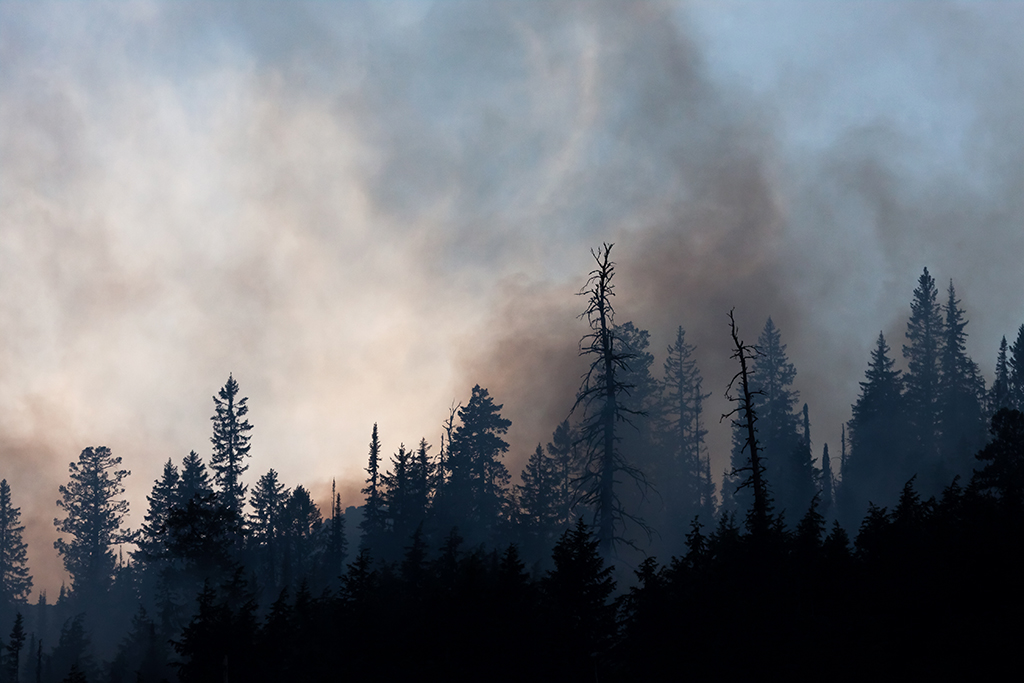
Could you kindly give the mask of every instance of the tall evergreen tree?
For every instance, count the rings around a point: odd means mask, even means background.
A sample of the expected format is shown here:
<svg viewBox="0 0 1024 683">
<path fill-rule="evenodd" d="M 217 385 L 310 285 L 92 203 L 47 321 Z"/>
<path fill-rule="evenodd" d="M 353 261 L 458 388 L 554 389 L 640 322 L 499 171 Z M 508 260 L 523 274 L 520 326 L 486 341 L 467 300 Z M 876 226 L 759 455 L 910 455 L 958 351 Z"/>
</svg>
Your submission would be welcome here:
<svg viewBox="0 0 1024 683">
<path fill-rule="evenodd" d="M 965 329 L 967 322 L 956 298 L 953 284 L 950 280 L 945 311 L 944 337 L 940 359 L 940 378 L 938 402 L 939 427 L 941 435 L 940 453 L 942 457 L 942 469 L 938 471 L 939 481 L 924 482 L 928 488 L 942 489 L 955 474 L 965 475 L 970 473 L 973 454 L 982 446 L 985 439 L 984 381 L 976 363 L 966 354 L 966 336 Z"/>
<path fill-rule="evenodd" d="M 242 483 L 241 477 L 248 467 L 245 463 L 245 458 L 249 457 L 251 425 L 245 417 L 248 412 L 247 397 L 238 398 L 239 386 L 230 374 L 228 380 L 213 399 L 215 404 L 215 413 L 211 418 L 214 424 L 212 440 L 213 450 L 210 462 L 215 481 L 219 487 L 223 505 L 240 517 L 244 505 L 247 486 Z"/>
<path fill-rule="evenodd" d="M 200 456 L 195 451 L 192 451 L 183 459 L 180 478 L 176 492 L 176 504 L 181 506 L 185 505 L 196 496 L 207 497 L 214 493 L 209 473 Z"/>
<path fill-rule="evenodd" d="M 1011 346 L 1008 362 L 1009 378 L 1008 382 L 1009 400 L 1009 408 L 1024 412 L 1024 323 L 1018 330 L 1015 340 Z"/>
<path fill-rule="evenodd" d="M 507 489 L 510 478 L 508 471 L 501 459 L 508 450 L 508 444 L 503 438 L 512 422 L 500 416 L 502 405 L 496 404 L 486 389 L 475 385 L 468 403 L 457 412 L 460 422 L 452 437 L 451 478 L 448 486 L 449 502 L 458 512 L 455 517 L 464 521 L 458 527 L 470 543 L 495 542 L 507 501 Z"/>
<path fill-rule="evenodd" d="M 286 587 L 298 588 L 301 583 L 315 577 L 324 550 L 319 541 L 321 537 L 319 531 L 322 524 L 322 516 L 317 505 L 313 501 L 307 489 L 299 484 L 292 492 L 285 505 L 283 514 L 284 528 L 284 568 L 282 572 Z"/>
<path fill-rule="evenodd" d="M 23 540 L 24 527 L 20 522 L 21 509 L 12 505 L 11 492 L 7 479 L 2 479 L 0 483 L 0 615 L 5 615 L 16 605 L 26 600 L 32 587 L 32 580 L 27 563 L 27 545 Z"/>
<path fill-rule="evenodd" d="M 422 520 L 412 508 L 412 485 L 413 453 L 406 450 L 403 442 L 392 458 L 391 469 L 383 477 L 387 515 L 390 522 L 390 528 L 401 547 Z"/>
<path fill-rule="evenodd" d="M 14 622 L 7 646 L 6 663 L 7 674 L 8 680 L 14 683 L 18 683 L 20 679 L 20 653 L 24 646 L 26 639 L 26 635 L 24 627 L 24 619 L 20 611 L 16 613 Z"/>
<path fill-rule="evenodd" d="M 577 445 L 579 438 L 577 433 L 570 425 L 569 420 L 564 420 L 553 432 L 552 439 L 546 446 L 547 455 L 551 458 L 554 473 L 555 489 L 553 493 L 557 524 L 564 528 L 572 519 L 574 504 L 573 482 L 576 478 L 580 458 Z"/>
<path fill-rule="evenodd" d="M 345 561 L 347 554 L 346 521 L 341 502 L 341 496 L 335 491 L 335 484 L 332 480 L 332 509 L 329 524 L 329 531 L 324 558 L 323 575 L 329 587 L 334 588 L 340 580 L 341 576 L 344 572 Z"/>
<path fill-rule="evenodd" d="M 374 422 L 369 449 L 366 485 L 361 491 L 365 496 L 363 518 L 360 524 L 361 534 L 361 548 L 379 548 L 386 528 L 386 512 L 384 484 L 380 470 L 380 454 L 381 446 L 379 441 L 377 424 Z"/>
<path fill-rule="evenodd" d="M 894 368 L 895 362 L 889 355 L 889 347 L 880 331 L 857 401 L 852 408 L 853 414 L 850 424 L 849 452 L 842 465 L 842 475 L 837 496 L 840 516 L 846 526 L 853 528 L 863 515 L 869 501 L 880 504 L 894 502 L 900 487 L 913 473 L 913 461 L 908 458 L 909 437 L 901 371 Z M 846 443 L 844 430 L 844 448 Z"/>
<path fill-rule="evenodd" d="M 903 346 L 903 355 L 908 363 L 908 371 L 905 378 L 905 402 L 910 429 L 913 466 L 915 472 L 920 463 L 934 464 L 938 456 L 938 430 L 939 426 L 938 403 L 940 376 L 940 358 L 944 329 L 935 282 L 925 267 L 914 291 L 906 334 L 909 344 Z"/>
<path fill-rule="evenodd" d="M 516 500 L 518 506 L 520 534 L 523 553 L 528 561 L 538 561 L 549 551 L 560 529 L 558 503 L 557 499 L 558 487 L 556 463 L 539 444 L 520 475 L 521 484 L 515 486 Z"/>
<path fill-rule="evenodd" d="M 250 541 L 252 549 L 256 555 L 257 569 L 261 572 L 262 580 L 275 588 L 280 588 L 282 555 L 281 538 L 285 526 L 284 509 L 291 494 L 278 479 L 278 473 L 272 468 L 259 479 L 251 495 L 250 502 L 253 512 L 249 517 Z"/>
<path fill-rule="evenodd" d="M 70 482 L 59 487 L 61 498 L 56 504 L 65 514 L 64 519 L 53 519 L 59 533 L 72 535 L 71 541 L 60 537 L 53 545 L 63 559 L 65 568 L 72 578 L 75 595 L 87 601 L 101 598 L 109 588 L 114 576 L 115 562 L 113 546 L 130 540 L 128 532 L 120 528 L 128 509 L 128 502 L 119 498 L 124 492 L 123 480 L 131 473 L 120 468 L 122 458 L 113 456 L 107 447 L 92 447 L 82 450 L 78 462 L 69 463 Z"/>
<path fill-rule="evenodd" d="M 177 468 L 169 458 L 164 467 L 161 477 L 155 481 L 152 491 L 147 498 L 149 508 L 139 534 L 137 542 L 143 557 L 156 557 L 162 553 L 163 529 L 169 511 L 177 502 L 177 492 L 180 481 L 180 476 Z"/>
<path fill-rule="evenodd" d="M 702 377 L 693 355 L 694 347 L 686 342 L 684 329 L 679 326 L 675 342 L 669 348 L 664 366 L 663 395 L 660 416 L 664 422 L 663 433 L 671 463 L 670 473 L 659 477 L 668 509 L 672 527 L 680 539 L 695 515 L 702 515 L 708 524 L 713 514 L 713 485 L 709 495 L 705 480 L 704 442 L 707 432 L 703 423 L 703 401 L 711 395 L 702 391 Z"/>
<path fill-rule="evenodd" d="M 1003 336 L 1000 343 L 995 369 L 995 378 L 988 395 L 988 416 L 994 415 L 999 409 L 1010 406 L 1011 401 L 1010 394 L 1010 371 L 1008 359 L 1008 344 L 1005 336 Z"/>
</svg>

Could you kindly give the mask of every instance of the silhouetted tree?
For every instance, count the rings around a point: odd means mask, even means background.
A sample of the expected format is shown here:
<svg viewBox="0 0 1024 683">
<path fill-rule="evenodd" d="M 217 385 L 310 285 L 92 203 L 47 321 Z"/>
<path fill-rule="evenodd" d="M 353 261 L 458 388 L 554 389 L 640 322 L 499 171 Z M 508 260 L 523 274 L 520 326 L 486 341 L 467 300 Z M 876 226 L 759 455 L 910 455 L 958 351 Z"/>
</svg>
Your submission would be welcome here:
<svg viewBox="0 0 1024 683">
<path fill-rule="evenodd" d="M 1015 340 L 1009 349 L 1010 353 L 1008 361 L 1008 379 L 1009 407 L 1016 410 L 1024 411 L 1024 323 L 1018 330 Z"/>
<path fill-rule="evenodd" d="M 115 564 L 114 545 L 131 540 L 129 534 L 120 528 L 128 508 L 128 501 L 118 499 L 124 492 L 123 480 L 130 474 L 127 470 L 117 469 L 121 464 L 121 458 L 112 456 L 110 449 L 105 447 L 83 449 L 78 461 L 69 464 L 70 482 L 59 487 L 61 498 L 56 504 L 65 514 L 64 519 L 53 519 L 59 533 L 73 535 L 70 541 L 60 538 L 53 545 L 63 559 L 65 568 L 71 576 L 76 596 L 87 601 L 100 598 L 109 588 L 114 575 Z"/>
<path fill-rule="evenodd" d="M 940 453 L 943 459 L 943 469 L 938 472 L 940 480 L 929 483 L 928 489 L 941 487 L 956 474 L 966 474 L 970 469 L 971 457 L 983 444 L 985 433 L 984 382 L 977 365 L 966 353 L 966 336 L 965 329 L 967 322 L 956 298 L 952 281 L 950 281 L 945 314 L 944 336 L 940 361 L 940 378 L 938 404 L 939 429 L 941 434 L 941 446 Z"/>
<path fill-rule="evenodd" d="M 281 539 L 286 523 L 284 516 L 285 505 L 291 494 L 278 479 L 278 473 L 272 468 L 257 481 L 250 498 L 250 504 L 254 512 L 249 516 L 250 544 L 256 556 L 257 569 L 261 572 L 264 581 L 276 588 L 280 588 L 283 550 Z"/>
<path fill-rule="evenodd" d="M 183 459 L 180 478 L 176 492 L 176 501 L 178 505 L 184 506 L 195 496 L 207 497 L 214 493 L 209 473 L 200 456 L 195 451 L 192 451 Z"/>
<path fill-rule="evenodd" d="M 24 619 L 20 610 L 16 615 L 6 648 L 6 668 L 9 681 L 16 683 L 20 682 L 20 654 L 24 646 L 26 639 L 26 635 L 24 627 Z"/>
<path fill-rule="evenodd" d="M 1024 506 L 1024 412 L 1003 408 L 993 416 L 991 423 L 992 440 L 976 456 L 979 461 L 985 463 L 983 468 L 975 474 L 974 483 L 983 490 L 990 490 L 996 493 L 1011 513 L 1019 514 Z"/>
<path fill-rule="evenodd" d="M 62 627 L 58 643 L 49 657 L 49 670 L 51 674 L 48 678 L 55 680 L 86 681 L 93 677 L 95 666 L 91 651 L 91 641 L 86 632 L 84 624 L 84 614 L 80 614 L 67 620 Z"/>
<path fill-rule="evenodd" d="M 605 243 L 600 251 L 591 252 L 597 264 L 580 294 L 587 297 L 588 304 L 580 317 L 586 319 L 591 331 L 580 340 L 580 355 L 593 357 L 585 375 L 572 410 L 582 407 L 584 413 L 580 426 L 580 437 L 584 447 L 583 466 L 578 482 L 581 502 L 592 507 L 596 518 L 597 536 L 602 553 L 609 554 L 615 540 L 626 541 L 620 532 L 624 523 L 631 520 L 649 531 L 640 519 L 626 510 L 616 490 L 617 479 L 622 475 L 647 486 L 643 473 L 627 461 L 619 446 L 621 438 L 617 428 L 620 422 L 628 422 L 637 414 L 623 402 L 633 387 L 622 378 L 628 374 L 635 355 L 616 342 L 614 330 L 614 310 L 610 301 L 614 294 L 614 264 L 610 259 L 611 244 Z"/>
<path fill-rule="evenodd" d="M 938 404 L 940 377 L 940 357 L 944 330 L 935 282 L 925 268 L 914 291 L 906 334 L 909 344 L 903 346 L 903 355 L 909 365 L 905 380 L 906 391 L 905 398 L 910 429 L 911 441 L 915 462 L 912 470 L 917 471 L 917 462 L 935 463 L 937 455 L 939 419 Z"/>
<path fill-rule="evenodd" d="M 12 506 L 11 491 L 7 480 L 3 478 L 0 482 L 0 614 L 5 614 L 17 604 L 25 601 L 32 587 L 32 580 L 27 563 L 27 545 L 23 540 L 24 527 L 20 522 L 20 508 Z"/>
<path fill-rule="evenodd" d="M 519 519 L 520 533 L 527 558 L 534 562 L 548 552 L 562 527 L 556 497 L 559 491 L 556 463 L 538 444 L 535 451 L 522 471 L 520 477 L 522 483 L 515 486 L 516 498 L 519 509 Z"/>
<path fill-rule="evenodd" d="M 731 357 L 739 361 L 740 369 L 732 378 L 727 388 L 726 399 L 738 405 L 733 410 L 722 416 L 722 420 L 736 416 L 732 421 L 734 434 L 744 434 L 739 451 L 739 456 L 729 474 L 730 482 L 739 482 L 734 493 L 747 488 L 751 489 L 753 501 L 746 514 L 747 528 L 753 534 L 761 536 L 767 533 L 771 519 L 771 500 L 767 481 L 765 477 L 765 466 L 762 462 L 756 424 L 759 418 L 754 403 L 754 390 L 751 385 L 750 362 L 757 358 L 758 348 L 745 344 L 739 337 L 732 309 L 729 316 L 733 350 Z M 732 395 L 737 388 L 740 393 Z M 747 454 L 744 460 L 743 453 Z"/>
<path fill-rule="evenodd" d="M 177 468 L 169 458 L 164 467 L 161 477 L 155 481 L 152 491 L 148 497 L 149 507 L 136 542 L 142 554 L 142 559 L 149 557 L 155 557 L 162 554 L 163 528 L 168 512 L 178 501 L 178 489 L 180 481 L 180 476 Z"/>
<path fill-rule="evenodd" d="M 296 587 L 303 581 L 315 575 L 316 568 L 320 561 L 323 549 L 318 543 L 322 517 L 318 508 L 305 488 L 299 484 L 294 490 L 284 506 L 283 515 L 283 535 L 285 558 L 285 566 L 282 573 L 286 584 Z"/>
<path fill-rule="evenodd" d="M 900 370 L 894 369 L 894 360 L 889 357 L 889 347 L 880 331 L 864 381 L 860 383 L 861 393 L 853 407 L 850 425 L 849 452 L 842 467 L 842 477 L 837 494 L 840 516 L 846 525 L 853 526 L 866 509 L 868 501 L 892 501 L 901 483 L 914 474 L 906 452 L 910 446 Z"/>
<path fill-rule="evenodd" d="M 366 470 L 368 474 L 366 481 L 366 487 L 362 489 L 365 499 L 362 522 L 360 523 L 361 535 L 361 548 L 378 548 L 383 541 L 386 524 L 386 514 L 385 493 L 380 468 L 380 444 L 378 433 L 377 424 L 374 422 L 369 449 L 369 458 Z"/>
<path fill-rule="evenodd" d="M 1010 370 L 1008 360 L 1008 344 L 1005 336 L 1003 336 L 1000 343 L 995 369 L 995 378 L 988 395 L 988 416 L 994 415 L 999 409 L 1011 407 L 1010 388 Z"/>
<path fill-rule="evenodd" d="M 247 488 L 242 482 L 241 477 L 248 467 L 244 461 L 249 455 L 251 425 L 245 417 L 248 412 L 247 397 L 238 398 L 239 386 L 230 374 L 228 380 L 213 399 L 215 404 L 215 414 L 211 418 L 214 424 L 211 440 L 213 451 L 210 462 L 211 468 L 214 472 L 214 480 L 220 488 L 221 503 L 241 517 Z"/>
<path fill-rule="evenodd" d="M 328 522 L 328 536 L 324 558 L 323 575 L 329 587 L 335 587 L 344 571 L 344 563 L 347 555 L 346 522 L 341 503 L 341 496 L 336 492 L 334 483 L 332 480 L 332 509 L 331 516 Z"/>
<path fill-rule="evenodd" d="M 448 485 L 448 502 L 457 512 L 455 518 L 460 520 L 460 529 L 472 543 L 496 541 L 497 526 L 505 510 L 507 488 L 511 477 L 501 459 L 508 450 L 508 444 L 503 438 L 512 422 L 500 416 L 502 405 L 494 403 L 487 390 L 475 385 L 468 403 L 458 411 L 460 423 L 453 434 L 451 450 L 451 478 Z"/>
</svg>

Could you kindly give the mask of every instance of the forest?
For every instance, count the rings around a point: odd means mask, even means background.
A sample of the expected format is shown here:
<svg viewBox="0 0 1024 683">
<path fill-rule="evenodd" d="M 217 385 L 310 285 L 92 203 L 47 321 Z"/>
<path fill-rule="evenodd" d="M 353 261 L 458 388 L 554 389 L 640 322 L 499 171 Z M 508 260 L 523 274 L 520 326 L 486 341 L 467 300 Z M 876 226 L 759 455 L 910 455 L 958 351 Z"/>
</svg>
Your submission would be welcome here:
<svg viewBox="0 0 1024 683">
<path fill-rule="evenodd" d="M 615 323 L 612 245 L 593 250 L 594 268 L 582 289 L 580 355 L 589 363 L 572 407 L 514 480 L 504 461 L 509 426 L 496 397 L 479 384 L 445 416 L 439 445 L 421 441 L 384 454 L 377 425 L 370 425 L 363 506 L 344 510 L 338 492 L 322 511 L 303 485 L 283 483 L 274 468 L 257 477 L 247 471 L 251 432 L 246 396 L 231 375 L 213 398 L 211 452 L 168 461 L 152 487 L 141 527 L 125 528 L 127 467 L 105 446 L 84 447 L 58 492 L 55 547 L 71 580 L 54 600 L 41 590 L 34 602 L 16 490 L 0 480 L 0 683 L 325 680 L 332 678 L 635 680 L 705 676 L 783 679 L 982 675 L 1011 666 L 1023 599 L 1018 559 L 1024 554 L 1024 325 L 996 350 L 996 373 L 989 384 L 966 351 L 967 320 L 951 280 L 944 296 L 926 267 L 912 292 L 900 368 L 891 344 L 879 332 L 837 453 L 816 449 L 811 437 L 812 406 L 801 403 L 781 330 L 768 318 L 753 344 L 744 340 L 736 311 L 723 311 L 723 352 L 732 356 L 736 373 L 729 387 L 706 387 L 682 325 L 657 371 L 648 332 L 630 322 Z M 716 487 L 706 441 L 708 424 L 720 421 L 702 408 L 711 391 L 726 391 L 733 408 L 731 464 Z"/>
</svg>

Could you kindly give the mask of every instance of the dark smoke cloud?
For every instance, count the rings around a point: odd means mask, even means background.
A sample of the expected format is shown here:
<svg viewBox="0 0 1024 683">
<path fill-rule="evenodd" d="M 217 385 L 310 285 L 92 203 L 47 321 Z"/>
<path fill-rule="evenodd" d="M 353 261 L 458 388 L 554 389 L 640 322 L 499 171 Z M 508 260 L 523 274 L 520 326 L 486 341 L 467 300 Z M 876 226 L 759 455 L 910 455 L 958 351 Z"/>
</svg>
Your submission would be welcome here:
<svg viewBox="0 0 1024 683">
<path fill-rule="evenodd" d="M 952 276 L 971 320 L 970 352 L 989 371 L 999 337 L 1024 322 L 1022 98 L 1024 75 L 1018 6 L 932 3 L 830 5 L 828 10 L 790 3 L 504 2 L 368 3 L 2 3 L 0 13 L 0 460 L 29 526 L 30 554 L 38 585 L 54 592 L 61 581 L 50 520 L 67 465 L 84 446 L 108 444 L 133 472 L 128 489 L 137 526 L 149 487 L 166 459 L 208 450 L 212 396 L 231 371 L 249 398 L 255 428 L 249 482 L 273 465 L 289 485 L 305 484 L 324 505 L 335 476 L 347 505 L 357 501 L 371 424 L 377 421 L 387 452 L 425 437 L 436 446 L 450 403 L 466 400 L 474 383 L 487 386 L 512 420 L 510 466 L 513 472 L 569 411 L 584 363 L 576 355 L 590 247 L 616 242 L 618 320 L 650 329 L 658 366 L 677 325 L 685 326 L 715 399 L 708 407 L 716 472 L 725 466 L 728 431 L 715 425 L 729 375 L 725 313 L 734 306 L 748 342 L 770 314 L 781 329 L 812 417 L 816 444 L 836 442 L 879 328 L 898 352 L 915 279 L 926 264 L 942 284 Z"/>
</svg>

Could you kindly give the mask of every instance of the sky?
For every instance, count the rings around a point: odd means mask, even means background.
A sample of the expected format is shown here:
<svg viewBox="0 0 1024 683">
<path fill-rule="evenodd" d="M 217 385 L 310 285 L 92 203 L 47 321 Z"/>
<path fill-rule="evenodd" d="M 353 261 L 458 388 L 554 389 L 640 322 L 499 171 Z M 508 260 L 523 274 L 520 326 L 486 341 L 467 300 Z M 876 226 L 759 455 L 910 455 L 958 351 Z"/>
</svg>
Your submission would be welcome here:
<svg viewBox="0 0 1024 683">
<path fill-rule="evenodd" d="M 437 450 L 443 420 L 477 383 L 487 388 L 513 423 L 507 464 L 514 473 L 569 412 L 584 366 L 578 355 L 584 303 L 577 295 L 594 263 L 589 250 L 614 242 L 616 319 L 650 330 L 656 371 L 681 325 L 704 373 L 712 467 L 718 477 L 729 459 L 724 388 L 730 377 L 727 313 L 734 306 L 743 339 L 752 343 L 771 315 L 797 369 L 796 389 L 809 405 L 816 456 L 826 441 L 834 453 L 879 330 L 899 357 L 912 292 L 924 266 L 935 276 L 943 296 L 951 278 L 970 320 L 968 349 L 990 380 L 1000 336 L 1013 337 L 1024 315 L 1024 41 L 1024 2 L 569 1 L 409 0 L 314 2 L 0 2 L 0 471 L 22 513 L 36 587 L 55 595 L 64 576 L 53 544 L 57 491 L 83 447 L 107 445 L 131 472 L 126 494 L 136 528 L 162 464 L 194 450 L 209 457 L 213 396 L 232 373 L 248 399 L 253 430 L 249 484 L 273 466 L 289 486 L 303 484 L 325 503 L 334 478 L 347 504 L 358 504 L 372 424 L 378 423 L 385 453 L 426 438 Z"/>
</svg>

